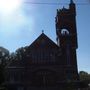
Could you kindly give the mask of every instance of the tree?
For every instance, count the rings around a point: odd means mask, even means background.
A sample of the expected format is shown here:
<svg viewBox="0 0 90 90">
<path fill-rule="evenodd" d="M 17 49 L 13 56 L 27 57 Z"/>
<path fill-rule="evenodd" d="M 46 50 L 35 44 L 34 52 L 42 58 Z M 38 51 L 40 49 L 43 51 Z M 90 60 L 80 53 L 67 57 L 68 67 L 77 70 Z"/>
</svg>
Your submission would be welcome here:
<svg viewBox="0 0 90 90">
<path fill-rule="evenodd" d="M 22 47 L 18 49 L 17 49 L 15 53 L 16 55 L 16 59 L 19 60 L 23 60 L 25 58 L 26 52 L 27 47 Z"/>
<path fill-rule="evenodd" d="M 81 71 L 79 72 L 80 80 L 85 81 L 89 81 L 90 83 L 90 74 L 88 74 L 88 73 L 84 71 Z"/>
<path fill-rule="evenodd" d="M 4 69 L 8 62 L 9 58 L 9 51 L 6 49 L 2 47 L 0 47 L 0 86 L 4 81 Z"/>
<path fill-rule="evenodd" d="M 9 59 L 9 51 L 6 49 L 2 47 L 0 47 L 0 65 L 4 65 L 4 67 L 7 63 Z"/>
<path fill-rule="evenodd" d="M 83 82 L 83 86 L 86 85 L 87 87 L 90 83 L 90 74 L 88 74 L 88 73 L 84 71 L 80 71 L 79 74 L 81 83 L 82 82 Z"/>
</svg>

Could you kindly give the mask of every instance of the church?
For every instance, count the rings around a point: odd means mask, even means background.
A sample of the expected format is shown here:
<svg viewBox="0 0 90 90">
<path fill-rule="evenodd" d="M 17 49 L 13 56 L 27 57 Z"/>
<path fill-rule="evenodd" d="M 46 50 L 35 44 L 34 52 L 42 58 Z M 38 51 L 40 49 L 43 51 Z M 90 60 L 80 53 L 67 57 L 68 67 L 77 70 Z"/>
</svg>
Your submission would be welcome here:
<svg viewBox="0 0 90 90">
<path fill-rule="evenodd" d="M 56 32 L 57 38 L 56 36 L 57 44 L 52 41 L 49 37 L 42 32 L 40 36 L 29 46 L 26 49 L 24 54 L 23 55 L 22 60 L 19 60 L 13 61 L 7 66 L 6 71 L 6 75 L 5 79 L 6 79 L 5 85 L 7 86 L 9 90 L 41 90 L 43 89 L 48 90 L 52 90 L 59 89 L 65 86 L 63 85 L 67 82 L 73 81 L 71 82 L 77 82 L 79 79 L 77 64 L 77 56 L 76 51 L 78 47 L 77 36 L 76 17 L 76 6 L 73 0 L 70 0 L 69 7 L 70 8 L 67 8 L 57 9 L 57 14 L 55 18 Z"/>
</svg>

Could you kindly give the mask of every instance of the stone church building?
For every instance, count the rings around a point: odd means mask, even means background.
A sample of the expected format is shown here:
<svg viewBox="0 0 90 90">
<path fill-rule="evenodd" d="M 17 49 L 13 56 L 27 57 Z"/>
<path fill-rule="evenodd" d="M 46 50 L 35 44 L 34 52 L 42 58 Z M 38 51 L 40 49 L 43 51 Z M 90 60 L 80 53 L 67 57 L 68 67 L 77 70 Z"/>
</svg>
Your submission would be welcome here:
<svg viewBox="0 0 90 90">
<path fill-rule="evenodd" d="M 64 86 L 65 83 L 70 81 L 75 82 L 77 82 L 79 79 L 78 71 L 77 66 L 77 58 L 76 49 L 78 48 L 77 37 L 76 18 L 76 7 L 74 2 L 72 1 L 74 0 L 70 0 L 69 8 L 68 9 L 63 7 L 62 9 L 58 9 L 57 12 L 57 14 L 55 20 L 56 27 L 56 31 L 57 39 L 56 37 L 57 43 L 57 44 L 52 41 L 49 37 L 42 32 L 42 34 L 29 46 L 27 48 L 23 56 L 22 60 L 18 60 L 14 61 L 11 62 L 6 69 L 6 81 L 5 83 L 9 90 L 38 90 L 42 89 L 49 90 L 51 89 L 52 90 L 58 89 Z"/>
</svg>

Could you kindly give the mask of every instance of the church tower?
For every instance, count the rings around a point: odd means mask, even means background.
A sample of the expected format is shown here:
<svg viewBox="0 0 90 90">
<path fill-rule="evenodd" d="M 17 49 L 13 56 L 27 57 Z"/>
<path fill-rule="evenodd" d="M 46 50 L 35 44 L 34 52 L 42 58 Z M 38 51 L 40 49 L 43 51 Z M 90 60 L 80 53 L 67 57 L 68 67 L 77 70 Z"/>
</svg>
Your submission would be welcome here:
<svg viewBox="0 0 90 90">
<path fill-rule="evenodd" d="M 63 65 L 65 66 L 64 72 L 66 76 L 66 79 L 72 80 L 75 79 L 73 80 L 78 80 L 78 76 L 77 63 L 76 49 L 78 48 L 77 38 L 77 34 L 76 21 L 76 7 L 74 2 L 72 1 L 74 0 L 70 0 L 69 8 L 68 9 L 64 7 L 62 9 L 58 9 L 57 11 L 56 22 L 56 27 L 57 43 L 60 48 L 61 48 L 63 60 L 64 61 Z"/>
</svg>

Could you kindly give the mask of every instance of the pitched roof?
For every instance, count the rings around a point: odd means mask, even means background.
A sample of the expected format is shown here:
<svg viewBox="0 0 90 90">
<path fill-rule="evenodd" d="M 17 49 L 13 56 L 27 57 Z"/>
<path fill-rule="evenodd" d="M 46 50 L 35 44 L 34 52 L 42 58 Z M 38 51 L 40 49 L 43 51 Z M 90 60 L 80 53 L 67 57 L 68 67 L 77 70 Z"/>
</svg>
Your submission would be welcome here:
<svg viewBox="0 0 90 90">
<path fill-rule="evenodd" d="M 43 33 L 28 47 L 30 48 L 35 47 L 33 48 L 42 47 L 49 47 L 56 48 L 54 47 L 58 48 L 58 45 L 55 43 L 47 36 Z"/>
<path fill-rule="evenodd" d="M 40 48 L 44 49 L 42 48 L 46 49 L 46 47 L 48 51 L 48 48 L 52 49 L 52 48 L 56 50 L 57 48 L 57 51 L 59 47 L 57 46 L 59 45 L 57 45 L 49 38 L 43 33 L 29 46 L 28 47 L 26 51 L 30 51 L 30 52 L 34 50 L 31 49 L 35 49 L 36 50 L 36 48 Z M 24 67 L 27 62 L 28 62 L 29 65 L 31 61 L 29 59 L 29 62 L 26 58 L 26 60 L 16 60 L 11 62 L 9 66 L 10 67 L 14 66 L 13 67 L 15 66 L 16 67 Z M 36 53 L 38 52 L 34 52 Z M 27 52 L 27 54 L 28 54 L 28 53 Z M 31 53 L 29 53 L 29 54 L 30 54 Z M 31 57 L 30 56 L 30 58 L 31 58 Z M 25 64 L 25 62 L 26 62 L 26 63 Z"/>
</svg>

